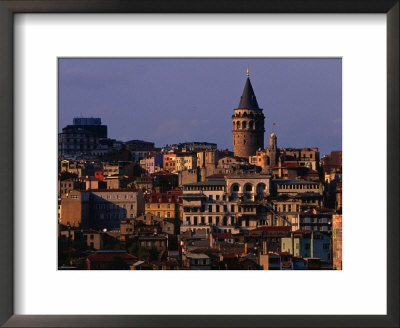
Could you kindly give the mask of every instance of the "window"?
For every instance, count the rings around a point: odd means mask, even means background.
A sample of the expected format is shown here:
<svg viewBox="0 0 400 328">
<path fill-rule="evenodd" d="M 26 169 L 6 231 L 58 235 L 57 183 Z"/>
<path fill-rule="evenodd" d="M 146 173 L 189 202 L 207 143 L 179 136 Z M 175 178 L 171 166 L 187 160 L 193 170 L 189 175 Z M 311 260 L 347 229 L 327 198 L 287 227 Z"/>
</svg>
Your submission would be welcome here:
<svg viewBox="0 0 400 328">
<path fill-rule="evenodd" d="M 220 195 L 216 195 L 216 200 L 219 200 L 220 199 Z"/>
<path fill-rule="evenodd" d="M 209 200 L 213 200 L 213 196 L 211 195 L 209 195 Z"/>
<path fill-rule="evenodd" d="M 130 207 L 131 210 L 135 209 L 134 208 L 133 204 L 131 204 Z"/>
<path fill-rule="evenodd" d="M 211 212 L 212 212 L 212 205 L 209 205 L 208 207 L 208 211 Z"/>
<path fill-rule="evenodd" d="M 308 250 L 310 249 L 310 243 L 306 243 L 305 245 L 305 249 Z"/>
<path fill-rule="evenodd" d="M 216 212 L 219 212 L 220 208 L 219 209 L 219 205 L 216 205 Z"/>
<path fill-rule="evenodd" d="M 208 223 L 211 224 L 212 224 L 212 218 L 210 215 L 208 218 Z"/>
<path fill-rule="evenodd" d="M 170 212 L 167 212 L 167 218 L 170 218 Z"/>
<path fill-rule="evenodd" d="M 235 212 L 235 206 L 233 205 L 231 205 L 231 212 Z"/>
<path fill-rule="evenodd" d="M 167 204 L 167 208 L 168 208 L 172 207 L 170 205 L 172 204 Z"/>
<path fill-rule="evenodd" d="M 91 241 L 92 240 L 94 239 L 94 235 L 92 233 L 90 236 Z"/>
</svg>

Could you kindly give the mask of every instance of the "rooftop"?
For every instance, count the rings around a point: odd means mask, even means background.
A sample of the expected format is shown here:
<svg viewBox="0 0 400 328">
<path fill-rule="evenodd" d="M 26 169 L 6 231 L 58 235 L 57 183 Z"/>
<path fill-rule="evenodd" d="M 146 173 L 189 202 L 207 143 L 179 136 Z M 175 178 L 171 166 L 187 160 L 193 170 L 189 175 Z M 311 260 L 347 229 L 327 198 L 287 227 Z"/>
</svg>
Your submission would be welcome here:
<svg viewBox="0 0 400 328">
<path fill-rule="evenodd" d="M 225 186 L 225 182 L 224 180 L 220 181 L 218 180 L 214 180 L 216 181 L 208 181 L 192 183 L 188 184 L 184 184 L 183 186 Z"/>
<path fill-rule="evenodd" d="M 238 107 L 238 109 L 260 109 L 258 105 L 254 91 L 250 81 L 249 77 L 247 77 L 245 85 Z"/>
<path fill-rule="evenodd" d="M 210 257 L 205 254 L 201 253 L 190 253 L 186 255 L 188 258 L 197 259 L 207 259 Z"/>
<path fill-rule="evenodd" d="M 124 260 L 134 260 L 138 258 L 134 256 L 125 252 L 112 251 L 108 252 L 100 251 L 93 254 L 87 256 L 86 258 L 92 262 L 112 262 L 116 256 Z"/>
</svg>

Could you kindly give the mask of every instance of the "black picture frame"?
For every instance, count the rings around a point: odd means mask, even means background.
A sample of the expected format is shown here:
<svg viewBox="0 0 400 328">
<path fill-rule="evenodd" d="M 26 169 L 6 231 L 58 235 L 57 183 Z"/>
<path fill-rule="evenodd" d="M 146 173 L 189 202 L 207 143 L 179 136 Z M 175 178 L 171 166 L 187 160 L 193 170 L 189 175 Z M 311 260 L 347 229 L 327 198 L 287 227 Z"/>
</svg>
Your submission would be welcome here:
<svg viewBox="0 0 400 328">
<path fill-rule="evenodd" d="M 58 1 L 50 0 L 0 0 L 0 148 L 2 152 L 0 157 L 0 323 L 6 327 L 170 327 L 242 327 L 399 327 L 399 171 L 399 138 L 399 17 L 400 7 L 399 0 L 273 0 L 269 1 L 255 0 L 133 0 L 62 0 Z M 141 315 L 105 316 L 73 315 L 14 315 L 13 280 L 13 178 L 14 174 L 13 147 L 13 16 L 17 13 L 385 13 L 387 17 L 387 244 L 387 315 L 325 315 L 290 316 L 275 315 L 235 316 L 217 315 L 209 316 L 195 315 L 147 316 Z"/>
</svg>

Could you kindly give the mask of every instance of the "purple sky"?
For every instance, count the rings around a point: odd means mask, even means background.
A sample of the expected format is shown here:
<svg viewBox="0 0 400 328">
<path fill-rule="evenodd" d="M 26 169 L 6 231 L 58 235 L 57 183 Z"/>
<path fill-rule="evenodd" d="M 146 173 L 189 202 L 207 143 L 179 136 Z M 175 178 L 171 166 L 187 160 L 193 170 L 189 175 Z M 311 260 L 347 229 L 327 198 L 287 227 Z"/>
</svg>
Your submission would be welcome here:
<svg viewBox="0 0 400 328">
<path fill-rule="evenodd" d="M 319 147 L 321 155 L 342 149 L 342 76 L 341 59 L 159 59 L 120 58 L 112 59 L 80 59 L 64 58 L 59 60 L 59 130 L 71 123 L 74 116 L 101 117 L 102 123 L 108 125 L 108 137 L 124 141 L 135 139 L 153 141 L 159 147 L 167 144 L 191 141 L 203 141 L 217 143 L 219 148 L 232 149 L 231 116 L 238 105 L 246 78 L 246 66 L 250 66 L 250 77 L 259 105 L 263 110 L 265 117 L 265 141 L 271 132 L 277 133 L 279 147 Z"/>
</svg>

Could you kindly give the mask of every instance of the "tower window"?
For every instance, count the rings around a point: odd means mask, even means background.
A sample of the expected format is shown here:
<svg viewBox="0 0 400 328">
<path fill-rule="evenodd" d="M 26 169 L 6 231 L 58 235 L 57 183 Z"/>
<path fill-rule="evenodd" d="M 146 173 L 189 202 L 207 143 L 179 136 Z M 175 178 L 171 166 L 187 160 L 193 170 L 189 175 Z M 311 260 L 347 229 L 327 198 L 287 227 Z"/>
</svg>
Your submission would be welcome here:
<svg viewBox="0 0 400 328">
<path fill-rule="evenodd" d="M 246 121 L 243 121 L 242 124 L 242 129 L 246 129 L 247 126 Z"/>
</svg>

